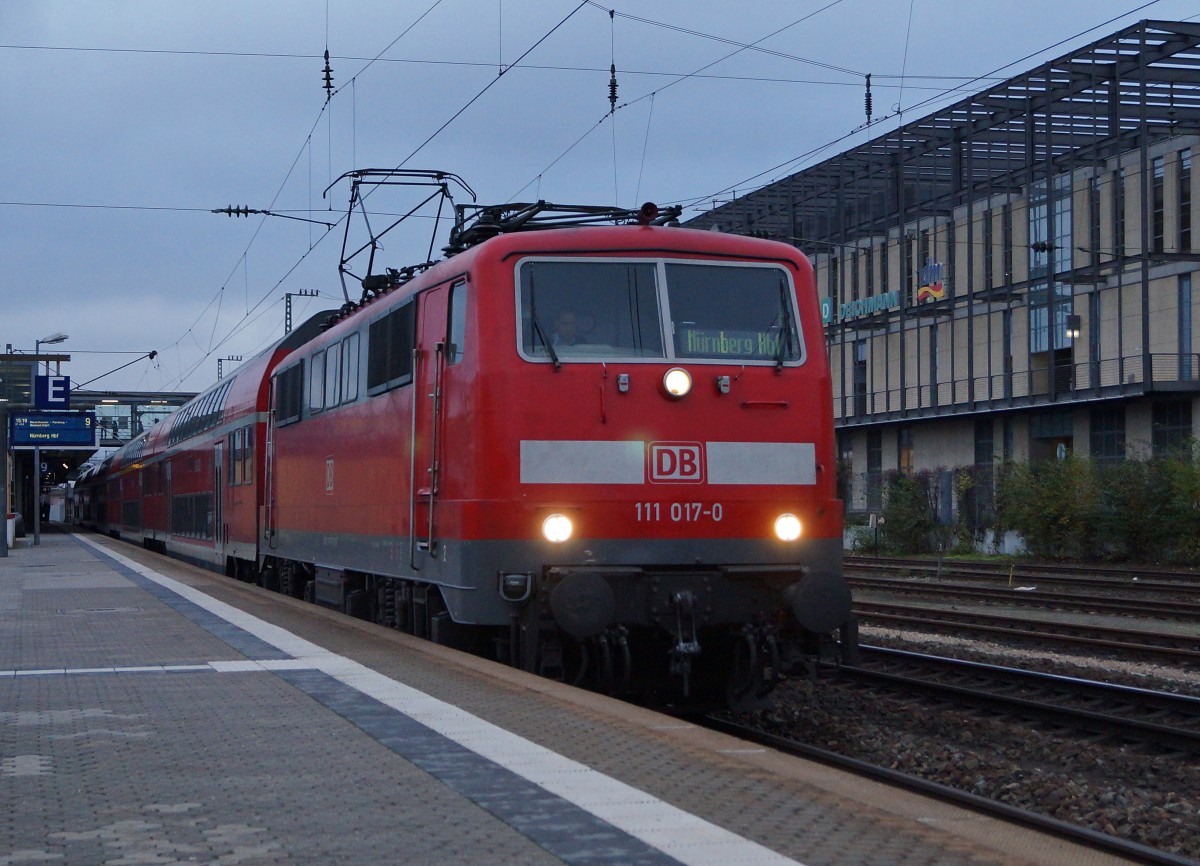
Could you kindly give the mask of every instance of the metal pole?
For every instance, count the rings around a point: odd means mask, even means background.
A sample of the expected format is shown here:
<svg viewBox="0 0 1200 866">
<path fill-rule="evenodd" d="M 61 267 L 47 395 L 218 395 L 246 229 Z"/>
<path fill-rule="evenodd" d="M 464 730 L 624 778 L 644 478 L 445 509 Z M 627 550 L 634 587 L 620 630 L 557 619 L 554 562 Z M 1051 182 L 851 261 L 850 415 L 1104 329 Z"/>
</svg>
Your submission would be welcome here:
<svg viewBox="0 0 1200 866">
<path fill-rule="evenodd" d="M 3 528 L 0 532 L 0 558 L 8 557 L 7 526 L 7 521 L 9 497 L 8 460 L 9 445 L 8 430 L 8 412 L 7 405 L 0 403 L 0 519 L 3 523 Z"/>
<path fill-rule="evenodd" d="M 33 453 L 33 472 L 34 504 L 33 525 L 34 529 L 33 540 L 34 547 L 40 545 L 41 485 L 41 475 L 40 446 L 35 446 Z"/>
</svg>

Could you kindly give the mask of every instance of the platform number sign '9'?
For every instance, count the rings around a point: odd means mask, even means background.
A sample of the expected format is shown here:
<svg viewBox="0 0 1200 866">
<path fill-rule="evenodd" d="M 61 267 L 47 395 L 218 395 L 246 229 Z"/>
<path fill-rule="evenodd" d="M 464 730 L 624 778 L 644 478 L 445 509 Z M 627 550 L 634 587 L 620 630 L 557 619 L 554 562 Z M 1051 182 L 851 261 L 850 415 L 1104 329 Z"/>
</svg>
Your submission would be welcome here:
<svg viewBox="0 0 1200 866">
<path fill-rule="evenodd" d="M 699 443 L 677 442 L 651 442 L 648 452 L 648 473 L 651 483 L 703 483 L 704 477 L 703 446 Z"/>
</svg>

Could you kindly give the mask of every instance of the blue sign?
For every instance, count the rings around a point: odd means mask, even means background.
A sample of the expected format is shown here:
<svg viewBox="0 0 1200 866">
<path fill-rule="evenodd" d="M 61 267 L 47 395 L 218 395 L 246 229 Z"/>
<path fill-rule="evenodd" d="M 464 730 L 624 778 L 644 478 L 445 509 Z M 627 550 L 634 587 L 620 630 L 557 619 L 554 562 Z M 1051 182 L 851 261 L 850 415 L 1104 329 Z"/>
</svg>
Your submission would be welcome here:
<svg viewBox="0 0 1200 866">
<path fill-rule="evenodd" d="M 77 411 L 60 413 L 38 412 L 15 412 L 10 415 L 11 422 L 10 441 L 12 447 L 47 447 L 51 448 L 96 447 L 96 421 L 94 412 Z"/>
<path fill-rule="evenodd" d="M 37 409 L 48 410 L 67 410 L 70 406 L 70 376 L 47 376 L 37 375 L 35 381 L 35 399 L 34 404 Z"/>
</svg>

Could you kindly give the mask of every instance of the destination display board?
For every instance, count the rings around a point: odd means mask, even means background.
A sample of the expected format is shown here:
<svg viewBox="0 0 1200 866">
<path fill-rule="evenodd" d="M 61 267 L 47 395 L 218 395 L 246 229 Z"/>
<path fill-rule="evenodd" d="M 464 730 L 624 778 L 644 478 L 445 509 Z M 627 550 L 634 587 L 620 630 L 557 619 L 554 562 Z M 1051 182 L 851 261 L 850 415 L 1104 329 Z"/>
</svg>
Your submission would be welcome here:
<svg viewBox="0 0 1200 866">
<path fill-rule="evenodd" d="M 10 416 L 10 446 L 14 448 L 96 448 L 96 420 L 94 412 L 80 411 L 62 412 L 13 412 Z"/>
</svg>

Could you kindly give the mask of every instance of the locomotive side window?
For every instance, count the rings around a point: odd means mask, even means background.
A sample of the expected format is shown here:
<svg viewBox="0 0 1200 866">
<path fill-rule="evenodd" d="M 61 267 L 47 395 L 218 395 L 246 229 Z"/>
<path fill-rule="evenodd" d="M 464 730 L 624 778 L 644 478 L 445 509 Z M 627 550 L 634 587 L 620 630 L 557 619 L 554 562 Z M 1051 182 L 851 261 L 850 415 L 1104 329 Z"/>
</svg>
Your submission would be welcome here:
<svg viewBox="0 0 1200 866">
<path fill-rule="evenodd" d="M 348 336 L 342 343 L 342 398 L 344 402 L 351 402 L 357 399 L 359 387 L 359 336 L 356 332 Z"/>
<path fill-rule="evenodd" d="M 310 359 L 309 392 L 308 408 L 313 412 L 320 412 L 325 406 L 324 394 L 325 390 L 325 363 L 326 359 L 324 350 L 314 354 Z"/>
<path fill-rule="evenodd" d="M 341 403 L 341 379 L 340 375 L 341 347 L 340 343 L 329 348 L 326 354 L 326 359 L 324 393 L 324 404 L 326 408 L 333 408 Z"/>
<path fill-rule="evenodd" d="M 373 394 L 412 382 L 412 356 L 415 343 L 415 303 L 411 301 L 371 323 L 368 332 L 368 345 L 367 376 L 368 393 Z"/>
<path fill-rule="evenodd" d="M 448 364 L 454 364 L 462 360 L 464 352 L 466 310 L 467 296 L 467 287 L 465 282 L 459 282 L 451 287 L 449 304 L 446 359 Z"/>
<path fill-rule="evenodd" d="M 291 367 L 278 373 L 275 378 L 274 410 L 276 423 L 281 426 L 299 420 L 301 413 L 303 386 L 303 366 L 301 362 Z"/>
<path fill-rule="evenodd" d="M 576 261 L 525 261 L 520 267 L 522 347 L 526 356 L 532 358 L 609 357 L 662 358 L 664 353 L 658 298 L 657 267 L 653 262 Z"/>
<path fill-rule="evenodd" d="M 803 346 L 799 338 L 789 282 L 779 268 L 667 263 L 666 272 L 675 357 L 746 361 L 774 361 L 778 363 L 803 360 Z"/>
</svg>

